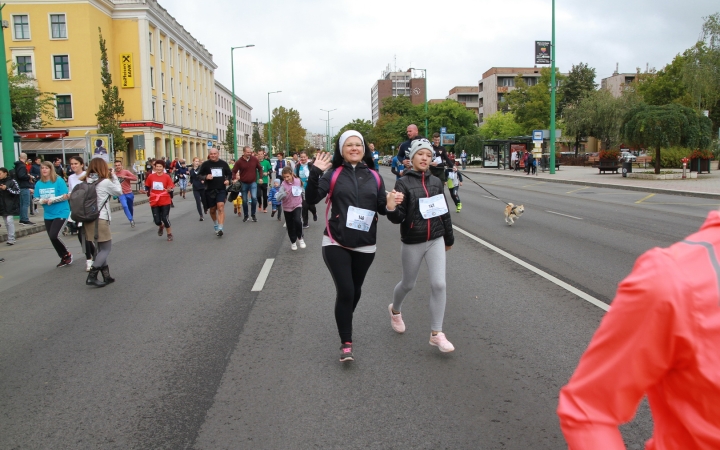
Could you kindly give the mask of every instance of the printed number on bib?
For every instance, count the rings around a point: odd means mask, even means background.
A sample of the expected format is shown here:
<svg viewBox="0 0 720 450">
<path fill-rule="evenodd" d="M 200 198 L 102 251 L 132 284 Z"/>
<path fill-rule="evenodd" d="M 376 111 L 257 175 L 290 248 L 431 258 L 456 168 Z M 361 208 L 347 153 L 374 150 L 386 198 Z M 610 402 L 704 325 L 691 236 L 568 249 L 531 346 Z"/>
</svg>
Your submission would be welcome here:
<svg viewBox="0 0 720 450">
<path fill-rule="evenodd" d="M 298 186 L 292 186 L 292 194 L 294 197 L 298 197 L 302 195 L 302 187 Z"/>
<path fill-rule="evenodd" d="M 154 181 L 152 187 L 153 190 L 164 190 L 165 188 L 163 183 L 162 182 Z"/>
<path fill-rule="evenodd" d="M 448 210 L 444 195 L 440 194 L 429 198 L 420 198 L 419 203 L 420 211 L 423 218 L 428 219 L 434 218 L 439 216 L 448 212 Z"/>
<path fill-rule="evenodd" d="M 219 177 L 223 177 L 223 172 L 222 168 L 212 168 L 211 171 L 211 175 L 214 177 L 212 178 Z"/>
<path fill-rule="evenodd" d="M 350 206 L 348 210 L 347 217 L 346 227 L 366 232 L 370 230 L 375 213 L 374 211 L 354 207 Z"/>
</svg>

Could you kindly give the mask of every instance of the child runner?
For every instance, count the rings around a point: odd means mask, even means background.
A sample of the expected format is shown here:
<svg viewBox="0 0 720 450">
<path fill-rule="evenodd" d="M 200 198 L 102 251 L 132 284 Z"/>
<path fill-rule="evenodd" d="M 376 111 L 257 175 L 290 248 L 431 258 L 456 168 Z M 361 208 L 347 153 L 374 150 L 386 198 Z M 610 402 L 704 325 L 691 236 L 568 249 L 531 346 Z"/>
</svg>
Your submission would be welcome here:
<svg viewBox="0 0 720 450">
<path fill-rule="evenodd" d="M 302 183 L 300 179 L 294 176 L 292 169 L 286 166 L 282 171 L 283 182 L 278 192 L 283 191 L 280 195 L 288 233 L 291 243 L 291 250 L 296 251 L 299 243 L 300 248 L 306 248 L 303 236 L 302 216 L 303 192 Z"/>
<path fill-rule="evenodd" d="M 163 230 L 167 227 L 167 240 L 172 242 L 173 238 L 169 216 L 171 201 L 170 193 L 175 188 L 172 180 L 168 174 L 164 173 L 165 165 L 162 160 L 156 160 L 153 166 L 154 172 L 147 177 L 145 183 L 145 189 L 147 193 L 153 216 L 154 222 L 158 227 L 158 236 L 163 236 Z"/>
<path fill-rule="evenodd" d="M 181 159 L 175 168 L 175 174 L 177 178 L 180 189 L 180 194 L 184 200 L 186 198 L 186 194 L 188 181 L 188 168 L 185 163 L 185 159 Z"/>
<path fill-rule="evenodd" d="M 402 279 L 394 288 L 393 303 L 388 306 L 391 319 L 391 327 L 400 334 L 406 330 L 400 311 L 402 302 L 415 285 L 422 260 L 425 259 L 429 271 L 431 291 L 430 303 L 431 327 L 430 345 L 436 346 L 443 352 L 451 352 L 455 347 L 447 340 L 442 330 L 446 299 L 446 252 L 450 249 L 454 242 L 451 220 L 443 192 L 443 182 L 428 171 L 433 157 L 433 147 L 427 139 L 417 139 L 412 142 L 409 153 L 412 169 L 405 171 L 405 175 L 396 182 L 395 190 L 405 195 L 403 201 L 392 211 L 388 202 L 388 219 L 395 224 L 400 224 L 401 240 Z"/>
<path fill-rule="evenodd" d="M 457 167 L 453 167 L 448 173 L 447 178 L 447 185 L 452 199 L 456 206 L 456 212 L 459 213 L 462 208 L 462 204 L 459 197 L 459 187 L 462 186 L 462 175 L 457 169 Z"/>
<path fill-rule="evenodd" d="M 273 180 L 273 185 L 268 193 L 268 201 L 271 205 L 272 209 L 271 216 L 272 217 L 277 213 L 278 215 L 277 220 L 280 221 L 281 217 L 280 208 L 281 202 L 275 198 L 275 196 L 279 188 L 281 183 L 280 179 L 277 178 Z"/>
<path fill-rule="evenodd" d="M 62 267 L 72 264 L 73 258 L 64 243 L 60 240 L 59 235 L 65 225 L 70 214 L 70 210 L 68 200 L 69 196 L 67 186 L 64 180 L 58 176 L 52 163 L 48 161 L 44 161 L 41 165 L 41 178 L 36 184 L 34 190 L 34 197 L 37 203 L 43 206 L 45 224 L 47 233 L 54 248 L 61 260 L 57 267 Z"/>
<path fill-rule="evenodd" d="M 330 196 L 328 208 L 330 218 L 326 222 L 322 245 L 323 258 L 334 281 L 336 289 L 335 317 L 341 342 L 340 362 L 353 361 L 352 322 L 354 312 L 360 299 L 363 282 L 374 259 L 376 250 L 377 214 L 386 215 L 386 205 L 393 209 L 396 201 L 402 201 L 402 195 L 392 192 L 386 195 L 382 178 L 370 168 L 374 166 L 371 153 L 361 134 L 353 130 L 348 130 L 341 135 L 335 146 L 335 151 L 332 157 L 327 153 L 319 154 L 310 170 L 306 190 L 306 202 L 315 205 L 326 196 Z"/>
</svg>

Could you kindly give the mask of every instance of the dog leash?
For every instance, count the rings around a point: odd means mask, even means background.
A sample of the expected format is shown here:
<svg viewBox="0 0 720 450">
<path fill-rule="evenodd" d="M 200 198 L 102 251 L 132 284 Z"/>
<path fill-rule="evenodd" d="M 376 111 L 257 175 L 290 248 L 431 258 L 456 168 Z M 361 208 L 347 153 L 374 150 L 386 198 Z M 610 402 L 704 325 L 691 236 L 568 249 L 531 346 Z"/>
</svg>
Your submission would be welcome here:
<svg viewBox="0 0 720 450">
<path fill-rule="evenodd" d="M 462 171 L 464 172 L 461 172 L 463 177 L 466 178 L 475 184 L 488 193 L 493 197 L 501 201 L 507 205 L 510 206 L 514 209 L 517 207 L 513 206 L 515 205 L 511 206 L 510 203 L 506 202 L 491 192 L 489 191 L 481 185 L 466 175 L 466 172 Z"/>
</svg>

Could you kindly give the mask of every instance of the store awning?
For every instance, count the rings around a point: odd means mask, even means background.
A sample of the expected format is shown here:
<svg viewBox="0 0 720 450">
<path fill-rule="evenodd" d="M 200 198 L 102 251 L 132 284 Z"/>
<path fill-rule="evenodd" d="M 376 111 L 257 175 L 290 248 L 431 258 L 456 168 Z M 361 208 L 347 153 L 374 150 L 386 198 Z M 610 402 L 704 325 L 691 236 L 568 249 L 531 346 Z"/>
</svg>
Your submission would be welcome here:
<svg viewBox="0 0 720 450">
<path fill-rule="evenodd" d="M 64 145 L 65 153 L 75 153 L 73 154 L 84 153 L 86 150 L 86 141 L 83 137 L 79 139 L 64 139 L 64 143 L 61 139 L 36 141 L 30 140 L 21 140 L 21 148 L 22 152 L 32 154 L 62 154 Z"/>
</svg>

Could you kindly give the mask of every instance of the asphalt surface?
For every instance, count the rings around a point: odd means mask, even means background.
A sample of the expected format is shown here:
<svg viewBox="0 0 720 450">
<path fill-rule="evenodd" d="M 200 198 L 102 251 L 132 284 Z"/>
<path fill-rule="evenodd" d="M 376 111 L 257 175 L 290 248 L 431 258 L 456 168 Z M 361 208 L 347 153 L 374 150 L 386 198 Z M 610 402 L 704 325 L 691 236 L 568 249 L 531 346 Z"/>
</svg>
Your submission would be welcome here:
<svg viewBox="0 0 720 450">
<path fill-rule="evenodd" d="M 448 299 L 444 329 L 457 351 L 445 355 L 429 345 L 428 285 L 425 267 L 402 308 L 408 331 L 400 336 L 390 328 L 387 306 L 400 276 L 399 230 L 383 217 L 378 231 L 379 250 L 367 277 L 354 322 L 355 363 L 339 364 L 339 341 L 333 316 L 334 286 L 320 253 L 324 205 L 318 208 L 320 220 L 306 230 L 307 249 L 291 252 L 283 224 L 260 212 L 257 223 L 242 223 L 240 217 L 228 217 L 223 238 L 215 238 L 210 221 L 198 222 L 193 200 L 178 200 L 172 212 L 174 243 L 158 237 L 147 206 L 136 207 L 137 228 L 132 231 L 121 213 L 114 213 L 111 271 L 117 282 L 101 290 L 84 286 L 84 264 L 76 238 L 67 241 L 79 260 L 70 267 L 56 269 L 57 258 L 44 233 L 22 238 L 15 246 L 0 249 L 0 334 L 0 448 L 168 448 L 384 448 L 564 449 L 555 411 L 558 391 L 569 377 L 605 311 L 459 233 L 448 257 Z M 648 194 L 568 193 L 579 186 L 526 186 L 472 177 L 500 198 L 526 205 L 526 214 L 511 228 L 503 223 L 503 204 L 467 181 L 461 189 L 464 209 L 452 218 L 459 227 L 609 303 L 618 282 L 629 272 L 636 257 L 651 246 L 669 244 L 696 230 L 712 206 L 708 200 L 684 198 L 680 205 L 658 195 L 635 204 Z M 643 404 L 633 422 L 621 428 L 629 449 L 640 449 L 653 430 L 648 409 Z M 250 292 L 263 265 L 274 258 L 271 273 L 260 292 Z"/>
</svg>

